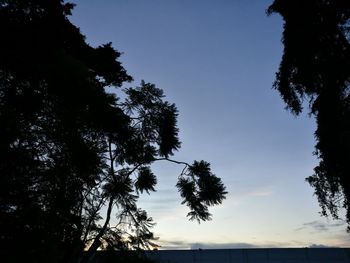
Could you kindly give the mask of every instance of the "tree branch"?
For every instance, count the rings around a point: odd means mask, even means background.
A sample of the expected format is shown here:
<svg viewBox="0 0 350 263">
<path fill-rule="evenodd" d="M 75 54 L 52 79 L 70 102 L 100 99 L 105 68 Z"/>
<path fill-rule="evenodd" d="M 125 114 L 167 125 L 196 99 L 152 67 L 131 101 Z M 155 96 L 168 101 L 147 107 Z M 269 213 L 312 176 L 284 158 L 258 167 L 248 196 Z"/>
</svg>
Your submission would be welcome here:
<svg viewBox="0 0 350 263">
<path fill-rule="evenodd" d="M 154 158 L 154 161 L 167 161 L 178 164 L 182 165 L 186 165 L 185 166 L 182 171 L 180 175 L 180 176 L 185 174 L 186 169 L 190 167 L 191 165 L 186 162 L 178 161 L 172 159 L 166 158 Z"/>
</svg>

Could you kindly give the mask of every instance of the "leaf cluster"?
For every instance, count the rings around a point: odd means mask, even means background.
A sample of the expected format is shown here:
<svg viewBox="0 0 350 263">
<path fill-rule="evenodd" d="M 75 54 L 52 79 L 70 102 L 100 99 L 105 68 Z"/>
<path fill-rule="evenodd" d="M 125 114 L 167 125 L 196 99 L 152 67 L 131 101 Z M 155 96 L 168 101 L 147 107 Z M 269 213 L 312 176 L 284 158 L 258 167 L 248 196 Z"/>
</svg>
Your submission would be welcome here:
<svg viewBox="0 0 350 263">
<path fill-rule="evenodd" d="M 350 29 L 350 2 L 345 0 L 319 0 L 301 1 L 275 0 L 269 8 L 268 13 L 278 13 L 284 18 L 284 28 L 282 41 L 284 45 L 284 52 L 274 86 L 279 92 L 286 104 L 293 114 L 300 114 L 306 101 L 309 105 L 310 115 L 315 117 L 317 126 L 315 133 L 316 144 L 314 153 L 320 161 L 318 166 L 314 170 L 314 174 L 306 179 L 315 190 L 323 215 L 331 214 L 334 218 L 338 218 L 338 210 L 344 208 L 346 212 L 346 220 L 350 226 L 350 96 L 350 39 L 349 35 Z"/>
<path fill-rule="evenodd" d="M 189 220 L 205 221 L 211 219 L 211 215 L 208 210 L 209 206 L 221 204 L 227 194 L 226 189 L 220 178 L 211 172 L 210 164 L 204 161 L 194 161 L 193 165 L 188 166 L 179 178 L 176 185 L 183 199 L 182 204 L 186 204 L 191 210 L 188 214 Z"/>
</svg>

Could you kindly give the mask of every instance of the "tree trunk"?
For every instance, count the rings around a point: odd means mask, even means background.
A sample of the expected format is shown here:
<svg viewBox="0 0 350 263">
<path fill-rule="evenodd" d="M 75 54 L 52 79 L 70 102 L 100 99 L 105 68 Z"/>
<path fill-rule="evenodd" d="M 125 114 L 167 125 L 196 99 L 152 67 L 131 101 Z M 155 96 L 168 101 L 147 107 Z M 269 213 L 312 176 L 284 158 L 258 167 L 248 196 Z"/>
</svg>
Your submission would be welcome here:
<svg viewBox="0 0 350 263">
<path fill-rule="evenodd" d="M 107 228 L 109 224 L 110 219 L 113 206 L 114 198 L 113 196 L 112 196 L 109 201 L 107 213 L 105 222 L 102 228 L 94 239 L 93 243 L 92 244 L 89 248 L 87 252 L 84 254 L 80 263 L 88 263 L 90 259 L 95 253 L 101 244 L 101 237 L 104 235 Z"/>
</svg>

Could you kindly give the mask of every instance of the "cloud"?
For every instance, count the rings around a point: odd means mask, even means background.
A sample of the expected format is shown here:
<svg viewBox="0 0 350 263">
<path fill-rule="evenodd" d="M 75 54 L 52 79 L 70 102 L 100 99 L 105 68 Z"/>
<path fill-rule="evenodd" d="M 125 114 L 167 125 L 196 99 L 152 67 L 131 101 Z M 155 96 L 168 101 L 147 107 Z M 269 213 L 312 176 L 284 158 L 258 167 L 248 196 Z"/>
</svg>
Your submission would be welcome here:
<svg viewBox="0 0 350 263">
<path fill-rule="evenodd" d="M 221 249 L 240 248 L 258 248 L 259 246 L 249 243 L 244 243 L 238 242 L 236 243 L 194 243 L 190 244 L 190 248 L 193 249 Z"/>
<path fill-rule="evenodd" d="M 175 240 L 173 241 L 163 241 L 165 240 L 157 242 L 161 247 L 161 249 L 170 250 L 174 250 L 179 249 L 177 250 L 184 249 L 188 249 L 190 248 L 190 244 L 187 242 Z"/>
<path fill-rule="evenodd" d="M 330 246 L 322 244 L 312 244 L 308 247 L 311 248 L 331 248 L 335 246 Z"/>
<path fill-rule="evenodd" d="M 164 241 L 159 242 L 161 246 L 161 249 L 191 249 L 195 250 L 200 249 L 238 249 L 261 248 L 274 248 L 287 247 L 291 247 L 295 244 L 284 242 L 285 243 L 279 242 L 268 242 L 256 244 L 252 243 L 238 242 L 216 243 L 208 242 L 187 242 L 175 240 L 171 241 L 167 241 L 163 240 Z"/>
<path fill-rule="evenodd" d="M 174 207 L 179 206 L 181 202 L 181 198 L 176 196 L 175 197 L 156 194 L 151 195 L 153 196 L 149 196 L 143 197 L 141 198 L 139 204 L 140 207 L 144 207 L 147 210 L 156 211 L 169 212 L 169 210 L 173 210 Z"/>
<path fill-rule="evenodd" d="M 344 221 L 339 221 L 336 223 L 325 223 L 317 220 L 315 221 L 307 222 L 303 224 L 301 224 L 303 225 L 295 230 L 298 231 L 306 229 L 311 229 L 318 232 L 326 232 L 332 229 L 343 226 L 347 223 Z"/>
<path fill-rule="evenodd" d="M 260 243 L 231 242 L 224 243 L 200 242 L 188 242 L 176 240 L 170 241 L 165 241 L 165 240 L 158 242 L 162 250 L 185 250 L 192 249 L 190 250 L 207 249 L 242 249 L 265 248 L 285 248 L 292 247 L 325 248 L 349 247 L 349 243 L 346 243 L 345 238 L 350 239 L 344 235 L 342 238 L 345 240 L 337 240 L 338 242 L 331 244 L 313 243 L 309 245 L 301 242 L 296 241 L 286 242 L 270 242 L 268 241 Z"/>
<path fill-rule="evenodd" d="M 350 235 L 346 231 L 346 222 L 343 220 L 339 220 L 333 223 L 329 223 L 316 220 L 316 221 L 307 222 L 303 224 L 298 228 L 294 231 L 305 231 L 310 233 L 308 234 L 325 234 L 321 244 L 317 243 L 312 243 L 305 245 L 310 248 L 325 247 L 350 247 Z"/>
<path fill-rule="evenodd" d="M 254 197 L 259 196 L 257 197 L 265 196 L 269 196 L 273 194 L 272 187 L 272 185 L 258 185 L 244 184 L 237 188 L 232 190 L 233 195 L 236 197 Z"/>
<path fill-rule="evenodd" d="M 269 196 L 273 194 L 273 192 L 269 190 L 255 190 L 257 191 L 252 191 L 247 193 L 247 196 L 257 196 L 261 197 L 265 196 Z"/>
<path fill-rule="evenodd" d="M 339 233 L 334 235 L 332 242 L 335 246 L 340 247 L 350 247 L 350 237 L 349 233 L 345 232 L 345 230 L 344 230 L 340 232 Z"/>
<path fill-rule="evenodd" d="M 243 205 L 244 203 L 249 202 L 257 198 L 267 198 L 273 195 L 274 194 L 273 189 L 272 191 L 273 186 L 265 185 L 243 185 L 239 187 L 237 186 L 233 189 L 229 189 L 229 194 L 228 199 L 233 200 L 234 200 L 234 203 L 230 202 L 235 206 Z"/>
</svg>

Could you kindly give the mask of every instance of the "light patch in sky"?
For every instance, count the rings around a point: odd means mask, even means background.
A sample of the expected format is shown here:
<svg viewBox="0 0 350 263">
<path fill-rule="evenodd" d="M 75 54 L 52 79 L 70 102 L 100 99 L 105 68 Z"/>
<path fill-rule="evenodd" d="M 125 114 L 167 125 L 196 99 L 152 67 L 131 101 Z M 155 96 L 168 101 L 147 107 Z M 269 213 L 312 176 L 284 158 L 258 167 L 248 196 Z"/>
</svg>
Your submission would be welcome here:
<svg viewBox="0 0 350 263">
<path fill-rule="evenodd" d="M 121 60 L 125 68 L 134 77 L 135 82 L 125 86 L 137 86 L 142 79 L 164 89 L 168 101 L 175 103 L 179 110 L 179 124 L 182 147 L 173 158 L 191 163 L 195 159 L 209 161 L 215 174 L 222 178 L 229 193 L 223 205 L 211 209 L 213 220 L 199 224 L 187 220 L 188 207 L 182 205 L 179 193 L 175 187 L 177 178 L 182 168 L 173 164 L 159 163 L 153 169 L 158 177 L 158 192 L 142 196 L 140 204 L 157 222 L 154 232 L 163 248 L 262 247 L 350 246 L 350 242 L 344 226 L 320 217 L 320 209 L 310 187 L 304 179 L 312 174 L 317 161 L 313 155 L 315 123 L 306 113 L 297 118 L 285 110 L 283 101 L 272 86 L 282 53 L 281 35 L 282 31 L 282 19 L 276 15 L 267 17 L 265 11 L 272 1 L 264 0 L 240 1 L 221 0 L 217 1 L 201 0 L 123 0 L 117 1 L 75 0 L 76 5 L 71 21 L 78 26 L 93 46 L 111 42 L 115 48 L 123 53 Z"/>
</svg>

